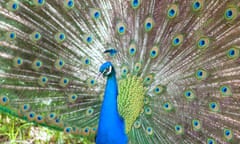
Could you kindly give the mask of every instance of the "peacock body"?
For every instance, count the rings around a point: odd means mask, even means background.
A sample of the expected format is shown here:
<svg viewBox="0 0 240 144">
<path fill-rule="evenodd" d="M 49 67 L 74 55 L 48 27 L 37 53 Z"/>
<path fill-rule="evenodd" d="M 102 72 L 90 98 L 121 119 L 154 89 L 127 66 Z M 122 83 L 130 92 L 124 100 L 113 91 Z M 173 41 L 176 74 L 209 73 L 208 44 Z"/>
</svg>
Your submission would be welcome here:
<svg viewBox="0 0 240 144">
<path fill-rule="evenodd" d="M 100 67 L 100 71 L 102 74 L 107 76 L 107 82 L 105 91 L 104 95 L 104 99 L 101 110 L 100 115 L 97 134 L 96 141 L 97 144 L 125 144 L 128 142 L 127 137 L 125 131 L 125 123 L 122 117 L 119 115 L 117 102 L 118 94 L 118 87 L 117 83 L 115 70 L 111 62 L 106 62 Z"/>
<path fill-rule="evenodd" d="M 240 144 L 240 44 L 240 2 L 236 0 L 164 0 L 83 0 L 79 1 L 69 0 L 0 0 L 0 111 L 36 124 L 77 136 L 86 137 L 93 141 L 100 139 L 103 141 L 106 133 L 111 134 L 110 138 L 119 138 L 119 143 L 144 144 L 192 144 L 205 143 L 209 144 L 224 143 Z M 99 66 L 114 65 L 114 77 L 97 78 Z M 116 97 L 107 97 L 109 93 Z M 101 66 L 100 72 L 104 72 Z M 111 120 L 115 122 L 110 124 Z"/>
</svg>

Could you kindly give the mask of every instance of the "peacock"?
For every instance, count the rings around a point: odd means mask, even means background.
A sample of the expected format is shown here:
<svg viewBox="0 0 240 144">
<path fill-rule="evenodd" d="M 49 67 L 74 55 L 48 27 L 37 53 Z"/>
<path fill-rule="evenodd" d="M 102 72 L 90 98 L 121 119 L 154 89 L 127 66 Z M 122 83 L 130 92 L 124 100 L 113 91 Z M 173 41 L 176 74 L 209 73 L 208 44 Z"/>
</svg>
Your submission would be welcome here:
<svg viewBox="0 0 240 144">
<path fill-rule="evenodd" d="M 0 0 L 0 112 L 19 118 L 31 123 L 78 137 L 83 137 L 99 144 L 106 142 L 110 143 L 149 144 L 198 144 L 202 143 L 211 144 L 240 144 L 240 138 L 240 4 L 239 0 L 97 0 Z"/>
<path fill-rule="evenodd" d="M 96 139 L 96 143 L 99 144 L 126 144 L 128 140 L 125 131 L 125 124 L 124 120 L 119 114 L 117 102 L 118 94 L 118 87 L 116 77 L 116 73 L 114 68 L 111 62 L 105 62 L 100 68 L 100 73 L 101 73 L 105 76 L 107 76 L 107 82 L 104 96 L 104 100 L 102 106 L 100 114 L 100 118 L 98 126 L 98 130 Z M 111 51 L 115 51 L 110 49 L 110 54 L 112 52 Z"/>
</svg>

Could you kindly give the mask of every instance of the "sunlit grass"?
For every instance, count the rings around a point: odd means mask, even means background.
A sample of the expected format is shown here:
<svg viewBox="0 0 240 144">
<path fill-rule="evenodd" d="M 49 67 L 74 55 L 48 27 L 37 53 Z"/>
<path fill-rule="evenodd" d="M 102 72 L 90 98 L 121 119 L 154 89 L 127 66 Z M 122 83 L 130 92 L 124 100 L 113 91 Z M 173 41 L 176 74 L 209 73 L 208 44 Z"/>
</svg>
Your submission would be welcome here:
<svg viewBox="0 0 240 144">
<path fill-rule="evenodd" d="M 34 123 L 28 123 L 25 121 L 18 118 L 14 117 L 13 116 L 1 113 L 0 116 L 0 143 L 7 143 L 12 144 L 19 143 L 26 144 L 30 143 L 41 144 L 59 144 L 68 143 L 89 144 L 92 143 L 88 141 L 85 138 L 66 134 L 60 131 L 58 131 L 39 126 Z"/>
</svg>

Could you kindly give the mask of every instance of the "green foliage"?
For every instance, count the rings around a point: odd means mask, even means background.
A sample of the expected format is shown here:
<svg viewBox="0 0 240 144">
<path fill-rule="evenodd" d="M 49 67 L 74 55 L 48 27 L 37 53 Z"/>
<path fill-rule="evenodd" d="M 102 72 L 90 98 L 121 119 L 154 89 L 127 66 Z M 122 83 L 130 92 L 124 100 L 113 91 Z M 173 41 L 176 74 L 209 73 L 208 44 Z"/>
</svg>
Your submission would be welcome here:
<svg viewBox="0 0 240 144">
<path fill-rule="evenodd" d="M 43 127 L 37 125 L 33 123 L 28 123 L 25 121 L 21 119 L 14 117 L 10 115 L 1 113 L 0 116 L 0 143 L 25 143 L 23 142 L 32 143 L 42 144 L 57 143 L 73 143 L 86 144 L 90 144 L 93 142 L 88 141 L 87 138 L 70 135 L 63 133 L 65 132 L 53 130 Z"/>
</svg>

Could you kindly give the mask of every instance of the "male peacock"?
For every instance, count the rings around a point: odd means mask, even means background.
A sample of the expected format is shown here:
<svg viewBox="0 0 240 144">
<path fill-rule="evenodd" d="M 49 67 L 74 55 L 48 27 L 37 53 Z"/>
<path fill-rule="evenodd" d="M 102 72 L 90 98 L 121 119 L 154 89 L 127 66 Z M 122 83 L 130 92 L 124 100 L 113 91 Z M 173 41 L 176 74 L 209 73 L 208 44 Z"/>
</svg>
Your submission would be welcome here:
<svg viewBox="0 0 240 144">
<path fill-rule="evenodd" d="M 117 83 L 115 70 L 111 62 L 105 62 L 100 68 L 100 72 L 105 76 L 107 76 L 107 81 L 106 88 L 104 96 L 104 99 L 101 110 L 96 141 L 97 144 L 126 144 L 127 142 L 127 137 L 125 133 L 125 124 L 123 119 L 119 114 L 117 106 L 118 87 Z"/>
<path fill-rule="evenodd" d="M 102 131 L 99 119 L 112 118 L 111 112 L 117 108 L 104 106 L 106 98 L 104 92 L 118 89 L 118 98 L 109 101 L 117 101 L 118 120 L 120 125 L 108 127 L 107 131 L 123 125 L 128 138 L 121 132 L 119 137 L 122 141 L 124 137 L 130 144 L 189 144 L 206 143 L 210 144 L 225 143 L 240 144 L 240 37 L 240 2 L 236 0 L 118 0 L 78 0 L 0 0 L 0 111 L 41 125 L 75 135 L 87 137 L 95 137 L 96 133 Z M 107 73 L 107 85 L 103 78 L 95 79 L 102 64 L 106 70 L 100 69 L 101 72 L 108 72 L 111 64 L 117 83 L 109 84 L 109 77 Z M 100 116 L 101 107 L 107 108 L 106 113 Z M 96 139 L 103 139 L 103 135 L 99 134 Z M 107 55 L 102 54 L 107 49 Z M 103 63 L 107 60 L 112 62 Z"/>
</svg>

